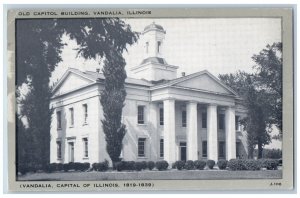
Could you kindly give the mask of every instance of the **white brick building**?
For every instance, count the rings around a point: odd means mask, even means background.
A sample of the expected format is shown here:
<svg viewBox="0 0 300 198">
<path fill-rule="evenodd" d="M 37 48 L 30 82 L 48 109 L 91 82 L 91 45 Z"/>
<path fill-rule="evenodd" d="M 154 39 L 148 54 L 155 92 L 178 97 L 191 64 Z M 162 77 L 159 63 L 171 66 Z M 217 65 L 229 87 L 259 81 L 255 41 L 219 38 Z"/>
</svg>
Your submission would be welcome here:
<svg viewBox="0 0 300 198">
<path fill-rule="evenodd" d="M 136 78 L 126 78 L 126 86 L 127 95 L 122 120 L 127 127 L 127 132 L 123 141 L 122 158 L 127 161 L 156 161 L 164 159 L 171 163 L 177 160 L 218 159 L 229 159 L 247 156 L 246 133 L 236 121 L 245 115 L 246 111 L 242 105 L 242 101 L 237 94 L 206 70 L 177 78 L 177 66 L 167 64 L 161 53 L 168 48 L 164 44 L 165 30 L 159 25 L 153 23 L 145 27 L 143 37 L 145 56 L 140 65 L 130 68 Z M 69 68 L 54 88 L 53 95 L 50 106 L 54 109 L 51 128 L 50 162 L 56 162 L 67 163 L 72 161 L 77 162 L 99 162 L 110 159 L 106 151 L 106 142 L 100 120 L 104 118 L 100 101 L 100 94 L 103 87 L 104 78 L 103 74 L 95 71 L 80 71 L 73 68 Z"/>
</svg>

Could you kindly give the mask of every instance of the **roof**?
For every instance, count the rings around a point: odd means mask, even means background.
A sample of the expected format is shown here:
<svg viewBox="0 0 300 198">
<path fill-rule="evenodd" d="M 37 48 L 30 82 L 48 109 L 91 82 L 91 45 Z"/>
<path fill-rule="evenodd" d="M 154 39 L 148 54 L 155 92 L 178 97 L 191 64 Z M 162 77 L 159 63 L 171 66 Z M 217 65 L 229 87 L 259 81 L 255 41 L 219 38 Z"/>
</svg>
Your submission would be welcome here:
<svg viewBox="0 0 300 198">
<path fill-rule="evenodd" d="M 144 33 L 152 30 L 158 30 L 165 33 L 165 31 L 161 25 L 155 24 L 155 22 L 151 23 L 153 24 L 147 25 L 144 29 Z"/>
<path fill-rule="evenodd" d="M 165 59 L 157 57 L 150 57 L 145 59 L 144 59 L 140 65 L 142 65 L 150 62 L 151 63 L 168 64 L 167 63 L 165 60 Z"/>
</svg>

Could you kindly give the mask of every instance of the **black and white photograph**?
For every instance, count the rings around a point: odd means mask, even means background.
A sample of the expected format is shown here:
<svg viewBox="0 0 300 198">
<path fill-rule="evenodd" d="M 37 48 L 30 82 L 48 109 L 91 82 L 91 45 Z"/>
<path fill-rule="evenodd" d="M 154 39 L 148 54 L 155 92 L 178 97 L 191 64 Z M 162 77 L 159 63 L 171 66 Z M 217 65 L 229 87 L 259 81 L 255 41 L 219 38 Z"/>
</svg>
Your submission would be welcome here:
<svg viewBox="0 0 300 198">
<path fill-rule="evenodd" d="M 33 187 L 47 191 L 59 188 L 81 188 L 89 186 L 86 190 L 100 190 L 130 187 L 149 190 L 161 188 L 156 181 L 171 182 L 181 181 L 188 186 L 188 182 L 221 182 L 215 186 L 221 189 L 223 184 L 229 181 L 237 184 L 242 181 L 250 182 L 260 180 L 266 182 L 261 188 L 280 188 L 292 183 L 292 179 L 284 185 L 283 179 L 290 180 L 284 174 L 285 168 L 293 166 L 293 151 L 286 144 L 293 145 L 293 131 L 287 132 L 283 120 L 293 112 L 284 114 L 283 98 L 288 97 L 292 102 L 292 92 L 283 92 L 284 80 L 293 76 L 284 76 L 285 41 L 283 35 L 283 27 L 285 23 L 282 16 L 228 17 L 157 17 L 152 15 L 157 12 L 150 9 L 116 10 L 87 10 L 60 11 L 22 10 L 15 11 L 13 40 L 15 51 L 8 51 L 8 58 L 15 63 L 14 85 L 15 99 L 14 171 L 16 183 L 23 182 L 18 187 L 25 191 Z M 91 183 L 83 184 L 75 181 L 87 181 Z M 285 86 L 288 91 L 294 88 Z M 191 188 L 197 189 L 196 183 Z"/>
</svg>

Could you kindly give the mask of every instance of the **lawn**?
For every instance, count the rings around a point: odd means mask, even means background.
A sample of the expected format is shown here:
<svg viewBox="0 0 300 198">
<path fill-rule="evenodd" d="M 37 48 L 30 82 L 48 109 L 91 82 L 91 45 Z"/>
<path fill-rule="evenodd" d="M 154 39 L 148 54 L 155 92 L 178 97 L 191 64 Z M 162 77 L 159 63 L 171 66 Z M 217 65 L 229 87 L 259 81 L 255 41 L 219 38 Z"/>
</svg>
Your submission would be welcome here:
<svg viewBox="0 0 300 198">
<path fill-rule="evenodd" d="M 120 180 L 204 180 L 208 179 L 212 180 L 214 179 L 218 180 L 227 179 L 277 179 L 282 178 L 282 170 L 271 170 L 249 171 L 239 171 L 217 170 L 184 170 L 180 171 L 173 169 L 172 170 L 162 171 L 158 171 L 154 170 L 152 171 L 146 170 L 138 172 L 134 171 L 130 172 L 118 172 L 114 171 L 100 172 L 90 171 L 92 172 L 66 172 L 44 173 L 28 173 L 24 175 L 17 177 L 19 181 L 82 181 Z"/>
</svg>

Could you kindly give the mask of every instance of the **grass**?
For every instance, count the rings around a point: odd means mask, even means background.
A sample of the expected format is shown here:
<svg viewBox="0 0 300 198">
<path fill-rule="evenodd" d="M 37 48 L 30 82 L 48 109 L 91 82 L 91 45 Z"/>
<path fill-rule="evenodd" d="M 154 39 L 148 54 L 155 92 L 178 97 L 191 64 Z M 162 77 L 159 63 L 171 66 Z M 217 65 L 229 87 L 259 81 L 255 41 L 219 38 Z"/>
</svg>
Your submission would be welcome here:
<svg viewBox="0 0 300 198">
<path fill-rule="evenodd" d="M 89 181 L 122 180 L 213 180 L 236 179 L 277 179 L 282 178 L 282 170 L 271 170 L 249 171 L 239 171 L 217 170 L 183 170 L 179 171 L 174 169 L 170 170 L 164 171 L 158 171 L 154 170 L 152 171 L 146 170 L 138 172 L 134 171 L 130 172 L 118 172 L 114 171 L 102 172 L 97 172 L 93 171 L 89 172 L 66 172 L 44 173 L 28 173 L 24 175 L 18 177 L 18 181 Z"/>
</svg>

